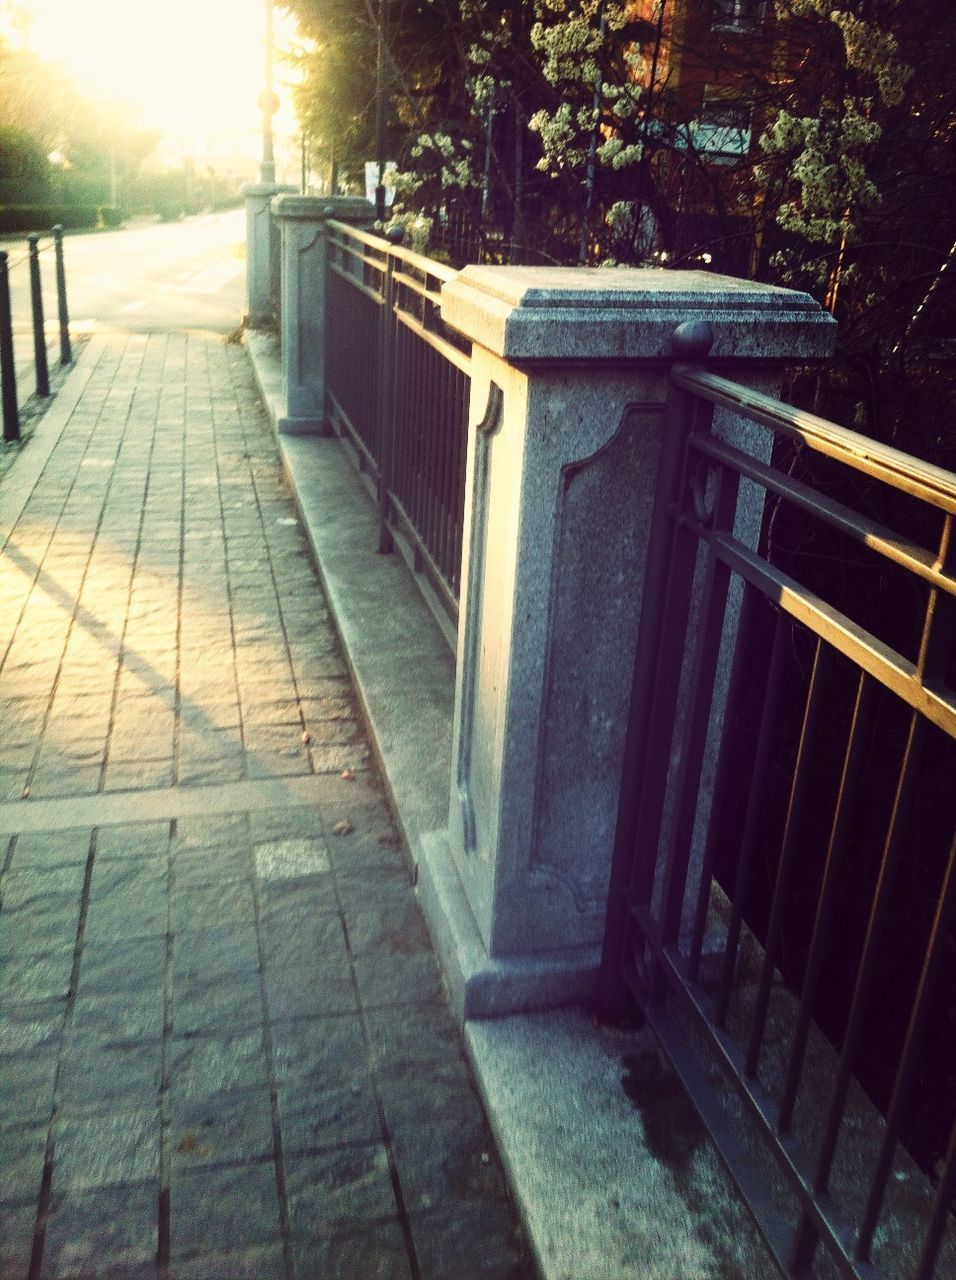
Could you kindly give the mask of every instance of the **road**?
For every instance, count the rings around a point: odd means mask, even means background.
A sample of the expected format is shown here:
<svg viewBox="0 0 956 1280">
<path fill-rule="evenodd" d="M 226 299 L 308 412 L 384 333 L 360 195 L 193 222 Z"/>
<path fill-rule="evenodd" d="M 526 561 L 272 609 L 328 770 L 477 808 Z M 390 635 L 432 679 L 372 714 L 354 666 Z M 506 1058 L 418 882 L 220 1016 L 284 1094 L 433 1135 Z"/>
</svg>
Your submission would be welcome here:
<svg viewBox="0 0 956 1280">
<path fill-rule="evenodd" d="M 245 304 L 245 213 L 240 209 L 225 213 L 202 215 L 175 223 L 138 225 L 120 231 L 66 235 L 64 245 L 71 330 L 73 336 L 103 329 L 143 333 L 190 329 L 227 334 L 238 326 Z M 3 244 L 9 255 L 18 391 L 22 404 L 35 388 L 29 283 L 25 239 L 10 239 Z M 51 373 L 60 361 L 53 255 L 49 238 L 41 239 L 45 325 Z"/>
</svg>

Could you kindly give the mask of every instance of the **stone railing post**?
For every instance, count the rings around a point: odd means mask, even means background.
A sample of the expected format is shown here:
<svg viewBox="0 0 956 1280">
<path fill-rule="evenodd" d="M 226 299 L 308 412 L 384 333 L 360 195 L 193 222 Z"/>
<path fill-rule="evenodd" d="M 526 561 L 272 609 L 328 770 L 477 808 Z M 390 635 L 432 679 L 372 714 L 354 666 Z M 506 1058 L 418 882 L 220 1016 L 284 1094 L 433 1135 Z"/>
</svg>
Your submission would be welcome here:
<svg viewBox="0 0 956 1280">
<path fill-rule="evenodd" d="M 374 208 L 364 197 L 280 195 L 272 202 L 272 213 L 281 231 L 281 359 L 283 383 L 283 407 L 277 421 L 277 429 L 284 434 L 321 434 L 325 429 L 325 345 L 327 294 L 327 250 L 326 227 L 330 220 L 345 222 L 358 227 L 368 227 L 375 218 Z"/>
<path fill-rule="evenodd" d="M 473 341 L 472 436 L 469 443 L 449 826 L 425 838 L 419 870 L 420 890 L 458 1012 L 467 1018 L 587 999 L 599 967 L 627 714 L 674 330 L 686 320 L 706 320 L 715 332 L 710 360 L 729 376 L 768 392 L 778 388 L 781 364 L 829 356 L 834 340 L 834 323 L 808 295 L 700 272 L 468 267 L 442 290 L 442 317 Z M 725 417 L 716 427 L 750 452 L 766 452 L 767 432 Z M 750 520 L 756 538 L 760 511 Z"/>
<path fill-rule="evenodd" d="M 278 263 L 274 245 L 275 240 L 270 209 L 271 200 L 279 193 L 295 191 L 295 187 L 270 183 L 245 184 L 241 190 L 245 198 L 246 219 L 247 283 L 247 303 L 246 322 L 252 328 L 258 328 L 271 323 L 273 310 L 273 293 L 277 280 L 276 275 Z"/>
</svg>

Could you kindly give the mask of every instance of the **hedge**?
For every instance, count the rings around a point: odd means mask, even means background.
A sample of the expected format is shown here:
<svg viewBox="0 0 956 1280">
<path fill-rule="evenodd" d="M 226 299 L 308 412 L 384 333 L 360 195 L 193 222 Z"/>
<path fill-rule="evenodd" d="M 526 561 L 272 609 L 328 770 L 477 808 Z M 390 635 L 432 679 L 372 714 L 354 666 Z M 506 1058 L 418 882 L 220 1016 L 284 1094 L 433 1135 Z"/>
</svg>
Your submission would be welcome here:
<svg viewBox="0 0 956 1280">
<path fill-rule="evenodd" d="M 84 206 L 34 205 L 0 205 L 0 232 L 16 232 L 49 231 L 53 226 L 58 224 L 69 230 L 87 229 L 96 227 L 100 208 L 96 205 Z"/>
</svg>

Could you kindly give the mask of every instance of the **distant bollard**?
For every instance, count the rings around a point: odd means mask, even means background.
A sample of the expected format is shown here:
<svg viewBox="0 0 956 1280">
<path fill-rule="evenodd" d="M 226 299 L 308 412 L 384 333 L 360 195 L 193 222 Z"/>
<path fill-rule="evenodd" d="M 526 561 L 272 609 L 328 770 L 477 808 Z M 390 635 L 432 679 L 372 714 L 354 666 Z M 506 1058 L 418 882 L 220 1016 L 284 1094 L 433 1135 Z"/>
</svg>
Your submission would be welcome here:
<svg viewBox="0 0 956 1280">
<path fill-rule="evenodd" d="M 4 441 L 15 441 L 20 439 L 19 419 L 12 333 L 12 317 L 10 296 L 7 252 L 0 250 L 0 386 L 2 390 L 3 436 Z"/>
<path fill-rule="evenodd" d="M 72 357 L 66 289 L 66 280 L 63 249 L 63 226 L 57 225 L 52 228 L 54 236 L 60 343 L 60 365 L 69 365 L 72 361 Z"/>
<path fill-rule="evenodd" d="M 31 293 L 33 320 L 36 379 L 36 391 L 39 396 L 44 397 L 49 396 L 49 378 L 45 334 L 38 244 L 40 236 L 33 234 L 28 237 Z"/>
</svg>

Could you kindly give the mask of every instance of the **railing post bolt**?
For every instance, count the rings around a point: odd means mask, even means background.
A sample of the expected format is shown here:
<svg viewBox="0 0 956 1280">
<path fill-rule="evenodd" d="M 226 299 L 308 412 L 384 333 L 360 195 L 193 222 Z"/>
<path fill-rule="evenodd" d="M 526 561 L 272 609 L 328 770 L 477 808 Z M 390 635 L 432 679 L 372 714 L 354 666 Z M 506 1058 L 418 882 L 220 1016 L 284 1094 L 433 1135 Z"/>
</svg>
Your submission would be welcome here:
<svg viewBox="0 0 956 1280">
<path fill-rule="evenodd" d="M 63 249 L 63 226 L 58 224 L 52 228 L 54 237 L 60 342 L 60 365 L 69 365 L 72 361 L 72 353 L 69 329 L 69 319 L 66 289 L 66 280 Z"/>
<path fill-rule="evenodd" d="M 44 397 L 49 396 L 49 378 L 45 334 L 39 256 L 39 236 L 35 233 L 28 236 L 31 294 L 33 321 L 36 376 L 36 391 L 39 396 Z"/>
<path fill-rule="evenodd" d="M 8 253 L 0 250 L 0 385 L 2 389 L 3 439 L 7 442 L 20 440 L 19 418 L 12 333 L 12 317 L 10 297 L 8 266 Z"/>
</svg>

